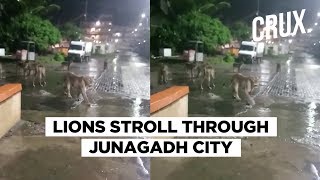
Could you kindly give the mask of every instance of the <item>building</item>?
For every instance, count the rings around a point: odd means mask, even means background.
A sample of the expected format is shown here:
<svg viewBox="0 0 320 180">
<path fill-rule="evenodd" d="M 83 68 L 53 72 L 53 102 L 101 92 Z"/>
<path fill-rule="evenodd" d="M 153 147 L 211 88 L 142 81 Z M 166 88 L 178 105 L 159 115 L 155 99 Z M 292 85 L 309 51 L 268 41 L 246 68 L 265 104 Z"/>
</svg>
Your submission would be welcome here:
<svg viewBox="0 0 320 180">
<path fill-rule="evenodd" d="M 101 54 L 105 54 L 108 48 L 108 44 L 112 41 L 113 29 L 112 19 L 112 15 L 101 15 L 101 16 L 97 18 L 93 18 L 82 24 L 83 29 L 84 27 L 85 34 L 85 38 L 84 36 L 85 41 L 89 41 L 93 42 L 93 53 Z"/>
</svg>

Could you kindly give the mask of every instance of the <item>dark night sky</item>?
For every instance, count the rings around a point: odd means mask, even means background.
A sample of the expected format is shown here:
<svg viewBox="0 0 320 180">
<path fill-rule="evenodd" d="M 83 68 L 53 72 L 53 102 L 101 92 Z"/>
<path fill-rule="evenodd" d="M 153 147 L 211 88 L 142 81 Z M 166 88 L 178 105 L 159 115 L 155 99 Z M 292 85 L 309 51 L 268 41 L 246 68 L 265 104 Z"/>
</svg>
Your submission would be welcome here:
<svg viewBox="0 0 320 180">
<path fill-rule="evenodd" d="M 114 19 L 114 24 L 125 25 L 136 24 L 139 19 L 140 15 L 143 11 L 149 10 L 150 0 L 88 0 L 88 18 L 97 17 L 101 14 L 105 13 L 107 14 L 109 13 L 113 15 Z M 320 0 L 260 0 L 260 10 L 263 15 L 273 14 L 282 12 L 284 13 L 288 11 L 297 10 L 306 9 L 305 23 L 312 22 L 316 16 L 316 12 L 320 10 Z M 250 21 L 252 20 L 248 17 L 256 11 L 257 7 L 257 0 L 230 0 L 232 7 L 226 11 L 224 11 L 224 18 L 230 21 L 231 20 L 244 19 Z M 57 22 L 62 23 L 66 21 L 74 20 L 82 14 L 84 14 L 85 0 L 52 0 L 56 3 L 59 4 L 62 8 L 57 15 Z"/>
<path fill-rule="evenodd" d="M 88 0 L 88 19 L 92 18 L 96 18 L 103 14 L 112 14 L 113 18 L 114 24 L 121 25 L 127 25 L 136 24 L 140 17 L 141 13 L 149 9 L 149 0 Z M 79 16 L 84 13 L 85 5 L 85 0 L 53 0 L 55 3 L 60 5 L 62 9 L 58 12 L 56 17 L 57 23 L 62 23 L 68 21 L 76 21 Z"/>
<path fill-rule="evenodd" d="M 262 16 L 264 16 L 270 14 L 284 13 L 290 11 L 294 10 L 298 10 L 299 14 L 302 9 L 306 9 L 305 20 L 306 24 L 309 21 L 313 22 L 313 20 L 316 16 L 317 11 L 320 11 L 320 0 L 260 0 L 260 11 Z M 249 16 L 253 13 L 256 12 L 257 6 L 257 0 L 231 0 L 231 2 L 232 8 L 227 11 L 228 13 L 224 16 L 228 16 L 230 17 L 226 19 L 241 19 L 245 18 Z"/>
</svg>

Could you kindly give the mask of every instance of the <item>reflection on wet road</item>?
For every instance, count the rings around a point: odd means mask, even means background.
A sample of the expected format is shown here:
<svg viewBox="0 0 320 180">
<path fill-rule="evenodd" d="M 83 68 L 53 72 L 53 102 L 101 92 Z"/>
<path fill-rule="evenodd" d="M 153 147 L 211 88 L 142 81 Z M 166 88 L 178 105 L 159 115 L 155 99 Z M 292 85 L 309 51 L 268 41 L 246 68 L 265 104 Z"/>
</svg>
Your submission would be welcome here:
<svg viewBox="0 0 320 180">
<path fill-rule="evenodd" d="M 160 158 L 152 160 L 152 175 L 151 179 L 158 180 L 179 180 L 204 179 L 253 180 L 257 179 L 262 180 L 312 180 L 312 176 L 309 172 L 304 170 L 307 161 L 313 162 L 319 170 L 320 155 L 320 106 L 319 102 L 320 94 L 320 83 L 319 79 L 320 75 L 320 61 L 305 53 L 297 52 L 291 59 L 278 60 L 271 58 L 265 58 L 261 65 L 244 65 L 241 70 L 242 74 L 260 77 L 260 84 L 259 88 L 255 90 L 254 97 L 257 104 L 249 109 L 245 107 L 245 102 L 236 102 L 232 99 L 231 91 L 228 87 L 232 73 L 232 66 L 224 65 L 216 65 L 217 72 L 215 82 L 217 88 L 211 91 L 200 92 L 198 79 L 193 82 L 185 78 L 185 70 L 183 64 L 169 64 L 170 69 L 175 71 L 171 75 L 171 83 L 167 86 L 176 85 L 189 85 L 191 91 L 189 95 L 189 116 L 210 117 L 228 116 L 259 117 L 278 117 L 278 138 L 250 138 L 242 140 L 242 159 L 210 158 L 202 158 L 172 159 Z M 156 72 L 157 66 L 152 69 L 153 93 L 164 88 L 156 85 Z M 281 63 L 281 71 L 277 74 L 276 67 L 277 62 Z"/>
</svg>

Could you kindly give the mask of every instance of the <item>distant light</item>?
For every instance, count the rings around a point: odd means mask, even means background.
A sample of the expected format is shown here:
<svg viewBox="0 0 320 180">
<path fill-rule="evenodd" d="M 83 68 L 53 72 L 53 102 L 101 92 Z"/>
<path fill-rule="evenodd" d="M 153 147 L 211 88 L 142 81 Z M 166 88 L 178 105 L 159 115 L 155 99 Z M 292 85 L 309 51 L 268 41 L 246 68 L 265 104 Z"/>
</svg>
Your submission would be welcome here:
<svg viewBox="0 0 320 180">
<path fill-rule="evenodd" d="M 142 41 L 145 43 L 146 41 L 147 40 Z"/>
<path fill-rule="evenodd" d="M 316 44 L 317 43 L 314 43 L 314 47 Z"/>
<path fill-rule="evenodd" d="M 100 26 L 101 24 L 102 23 L 98 20 L 96 23 L 96 26 Z"/>
<path fill-rule="evenodd" d="M 139 42 L 138 44 L 140 45 L 142 43 Z"/>
<path fill-rule="evenodd" d="M 320 12 L 319 13 L 318 11 L 317 16 L 320 17 Z"/>
<path fill-rule="evenodd" d="M 120 37 L 121 35 L 121 33 L 117 32 L 119 33 L 115 33 L 115 36 Z"/>
<path fill-rule="evenodd" d="M 141 16 L 143 18 L 145 18 L 146 17 L 145 13 L 142 13 Z"/>
<path fill-rule="evenodd" d="M 109 33 L 111 30 L 112 29 L 108 29 Z"/>
<path fill-rule="evenodd" d="M 290 39 L 287 41 L 291 44 L 293 40 L 291 39 Z"/>
<path fill-rule="evenodd" d="M 115 39 L 116 44 L 119 40 L 117 39 Z"/>
<path fill-rule="evenodd" d="M 134 30 L 137 31 L 137 29 Z"/>
<path fill-rule="evenodd" d="M 111 21 L 109 24 L 110 25 L 112 25 Z"/>
<path fill-rule="evenodd" d="M 135 31 L 132 31 L 132 35 L 134 32 Z"/>
<path fill-rule="evenodd" d="M 95 28 L 91 28 L 91 30 L 89 31 L 94 32 L 95 30 Z"/>
<path fill-rule="evenodd" d="M 142 26 L 142 23 L 139 23 L 139 26 Z"/>
<path fill-rule="evenodd" d="M 313 24 L 316 26 L 319 24 L 317 23 Z"/>
<path fill-rule="evenodd" d="M 311 33 L 313 30 L 314 29 L 311 28 L 307 29 L 307 33 Z"/>
<path fill-rule="evenodd" d="M 109 46 L 109 43 L 106 43 L 107 46 Z"/>
</svg>

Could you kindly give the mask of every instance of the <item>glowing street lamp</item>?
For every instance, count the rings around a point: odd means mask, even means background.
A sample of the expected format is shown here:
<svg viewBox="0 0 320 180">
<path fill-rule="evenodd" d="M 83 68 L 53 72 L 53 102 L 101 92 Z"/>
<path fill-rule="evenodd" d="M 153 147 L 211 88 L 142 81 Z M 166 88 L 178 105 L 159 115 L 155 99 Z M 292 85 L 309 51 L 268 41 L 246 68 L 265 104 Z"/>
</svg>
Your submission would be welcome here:
<svg viewBox="0 0 320 180">
<path fill-rule="evenodd" d="M 145 43 L 146 41 L 147 40 L 142 41 Z"/>
<path fill-rule="evenodd" d="M 111 30 L 112 29 L 108 29 L 109 33 Z"/>
<path fill-rule="evenodd" d="M 96 26 L 100 26 L 101 24 L 102 23 L 98 20 L 96 23 Z"/>
<path fill-rule="evenodd" d="M 146 14 L 144 13 L 140 15 L 142 16 L 140 17 L 145 18 L 146 16 Z"/>
<path fill-rule="evenodd" d="M 138 44 L 140 45 L 142 43 L 139 42 Z"/>
</svg>

